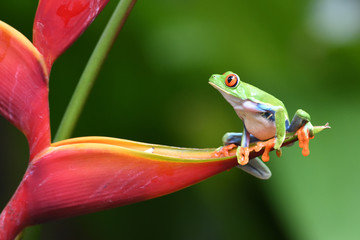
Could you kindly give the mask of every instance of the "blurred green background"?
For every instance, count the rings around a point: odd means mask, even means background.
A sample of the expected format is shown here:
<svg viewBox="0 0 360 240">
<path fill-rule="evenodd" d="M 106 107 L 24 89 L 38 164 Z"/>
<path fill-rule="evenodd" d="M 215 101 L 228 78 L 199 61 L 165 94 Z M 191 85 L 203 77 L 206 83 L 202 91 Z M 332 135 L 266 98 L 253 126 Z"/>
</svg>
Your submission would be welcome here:
<svg viewBox="0 0 360 240">
<path fill-rule="evenodd" d="M 160 198 L 84 216 L 48 223 L 28 230 L 25 239 L 264 239 L 360 239 L 360 193 L 358 189 L 360 161 L 356 151 L 358 141 L 360 113 L 356 110 L 359 106 L 360 54 L 360 2 L 356 0 L 314 0 L 310 1 L 262 0 L 256 1 L 234 0 L 162 1 L 155 0 L 137 2 L 103 68 L 84 110 L 74 136 L 109 136 L 153 143 L 189 147 L 216 147 L 221 145 L 221 136 L 228 131 L 242 131 L 242 124 L 228 103 L 206 82 L 211 74 L 231 70 L 238 73 L 240 78 L 274 95 L 284 102 L 291 116 L 300 107 L 311 113 L 313 125 L 331 124 L 332 129 L 319 134 L 310 144 L 311 155 L 305 159 L 297 146 L 285 149 L 280 160 L 273 153 L 269 164 L 274 176 L 268 181 L 259 180 L 237 169 L 230 170 L 189 188 Z M 80 39 L 55 62 L 50 79 L 50 102 L 52 133 L 54 134 L 86 62 L 117 2 L 112 0 Z M 0 117 L 0 207 L 4 207 L 19 183 L 27 166 L 28 150 L 24 136 L 4 119 Z M 0 18 L 30 38 L 37 1 L 12 0 L 0 2 Z"/>
</svg>

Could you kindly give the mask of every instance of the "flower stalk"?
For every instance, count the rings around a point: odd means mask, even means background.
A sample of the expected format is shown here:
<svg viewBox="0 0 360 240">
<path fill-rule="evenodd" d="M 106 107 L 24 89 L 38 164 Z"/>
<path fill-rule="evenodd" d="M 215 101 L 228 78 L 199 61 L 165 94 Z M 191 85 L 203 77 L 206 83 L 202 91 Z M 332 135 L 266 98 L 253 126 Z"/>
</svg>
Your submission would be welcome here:
<svg viewBox="0 0 360 240">
<path fill-rule="evenodd" d="M 118 35 L 136 1 L 137 0 L 120 0 L 115 10 L 101 36 L 82 74 L 68 106 L 63 117 L 54 139 L 54 142 L 66 139 L 70 137 L 78 121 L 80 115 L 96 79 L 104 63 L 106 58 Z"/>
</svg>

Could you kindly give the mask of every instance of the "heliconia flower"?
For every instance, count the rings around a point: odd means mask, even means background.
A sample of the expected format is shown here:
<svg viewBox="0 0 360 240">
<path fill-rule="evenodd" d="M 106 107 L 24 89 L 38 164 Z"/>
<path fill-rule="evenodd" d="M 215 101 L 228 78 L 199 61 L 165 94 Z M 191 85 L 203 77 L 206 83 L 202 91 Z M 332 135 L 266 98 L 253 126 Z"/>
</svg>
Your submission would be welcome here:
<svg viewBox="0 0 360 240">
<path fill-rule="evenodd" d="M 29 144 L 30 158 L 28 167 L 18 188 L 0 216 L 0 240 L 13 239 L 24 227 L 56 219 L 75 216 L 125 205 L 161 196 L 184 188 L 237 165 L 235 151 L 230 151 L 227 157 L 214 157 L 214 149 L 195 149 L 171 147 L 103 137 L 88 137 L 69 139 L 51 144 L 50 133 L 48 94 L 48 78 L 52 63 L 79 35 L 108 1 L 69 1 L 41 0 L 36 17 L 34 28 L 34 45 L 20 33 L 8 25 L 0 21 L 0 113 L 26 135 Z M 260 178 L 270 178 L 269 169 L 262 163 L 252 158 L 264 153 L 264 148 L 256 148 L 250 155 L 250 162 L 240 168 Z M 290 144 L 297 140 L 296 134 L 287 136 L 284 145 Z M 315 127 L 315 133 L 327 127 L 325 127 Z M 270 150 L 266 148 L 265 155 Z"/>
<path fill-rule="evenodd" d="M 48 74 L 50 65 L 46 66 L 44 57 L 34 45 L 20 33 L 5 23 L 0 22 L 0 113 L 24 133 L 27 137 L 30 149 L 30 162 L 22 180 L 15 194 L 0 215 L 0 239 L 12 239 L 26 226 L 64 217 L 69 217 L 132 203 L 164 195 L 188 186 L 236 165 L 236 159 L 233 157 L 214 159 L 210 157 L 213 150 L 198 150 L 182 149 L 144 144 L 117 139 L 96 137 L 71 139 L 51 144 L 50 135 L 48 95 Z"/>
</svg>

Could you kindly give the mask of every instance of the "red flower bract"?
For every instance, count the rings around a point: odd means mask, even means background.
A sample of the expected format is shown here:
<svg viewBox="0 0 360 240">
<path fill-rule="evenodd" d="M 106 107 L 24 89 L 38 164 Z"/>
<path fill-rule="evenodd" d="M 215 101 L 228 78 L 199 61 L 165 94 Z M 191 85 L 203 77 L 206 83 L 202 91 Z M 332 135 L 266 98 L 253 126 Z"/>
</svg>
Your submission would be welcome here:
<svg viewBox="0 0 360 240">
<path fill-rule="evenodd" d="M 198 150 L 187 150 L 187 155 L 182 158 L 176 156 L 185 149 L 180 149 L 132 142 L 138 147 L 128 148 L 129 141 L 117 139 L 95 137 L 80 139 L 78 144 L 75 138 L 73 143 L 61 145 L 61 142 L 52 147 L 38 159 L 33 161 L 26 174 L 31 176 L 23 182 L 29 194 L 29 211 L 33 223 L 42 222 L 46 220 L 55 219 L 93 212 L 149 199 L 173 192 L 193 184 L 220 172 L 238 165 L 235 158 L 209 160 L 213 150 L 202 151 L 200 155 Z M 141 148 L 152 149 L 153 152 L 140 151 Z M 198 157 L 193 159 L 186 159 L 194 155 Z M 91 142 L 96 139 L 97 143 Z"/>
<path fill-rule="evenodd" d="M 28 139 L 30 151 L 30 160 L 39 152 L 50 145 L 49 107 L 48 106 L 48 77 L 43 58 L 34 46 L 20 33 L 3 22 L 0 22 L 0 103 L 0 113 L 24 133 Z"/>
<path fill-rule="evenodd" d="M 58 56 L 69 46 L 73 43 L 94 19 L 110 0 L 40 0 L 34 22 L 33 31 L 33 40 L 34 44 L 39 50 L 41 54 L 43 54 L 48 70 L 50 70 L 53 63 Z"/>
</svg>

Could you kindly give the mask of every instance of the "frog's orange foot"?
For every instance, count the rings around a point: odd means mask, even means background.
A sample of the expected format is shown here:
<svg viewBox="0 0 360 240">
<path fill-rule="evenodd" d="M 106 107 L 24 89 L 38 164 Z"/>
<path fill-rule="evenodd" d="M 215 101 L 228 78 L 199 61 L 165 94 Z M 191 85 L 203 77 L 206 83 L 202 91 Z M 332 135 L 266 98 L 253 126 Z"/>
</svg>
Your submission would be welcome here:
<svg viewBox="0 0 360 240">
<path fill-rule="evenodd" d="M 309 130 L 305 127 L 303 126 L 296 132 L 298 137 L 299 143 L 299 147 L 302 148 L 302 153 L 304 156 L 308 156 L 310 154 L 309 147 L 309 140 L 314 138 L 314 136 L 310 137 L 309 136 Z"/>
<path fill-rule="evenodd" d="M 270 150 L 274 147 L 275 143 L 275 138 L 273 138 L 269 140 L 264 142 L 258 142 L 257 144 L 254 148 L 255 151 L 258 152 L 265 148 L 263 153 L 262 156 L 262 160 L 265 162 L 269 161 L 270 158 L 269 155 Z M 278 152 L 277 150 L 277 154 L 280 158 L 281 154 L 281 150 L 279 150 Z"/>
<path fill-rule="evenodd" d="M 237 159 L 239 164 L 242 165 L 246 165 L 249 161 L 249 157 L 250 149 L 247 147 L 238 147 L 236 155 L 237 155 Z"/>
<path fill-rule="evenodd" d="M 229 144 L 231 145 L 228 145 L 221 147 L 221 149 L 214 152 L 213 152 L 211 156 L 214 157 L 228 157 L 230 155 L 229 152 L 231 150 L 237 147 L 237 145 L 233 144 Z"/>
</svg>

